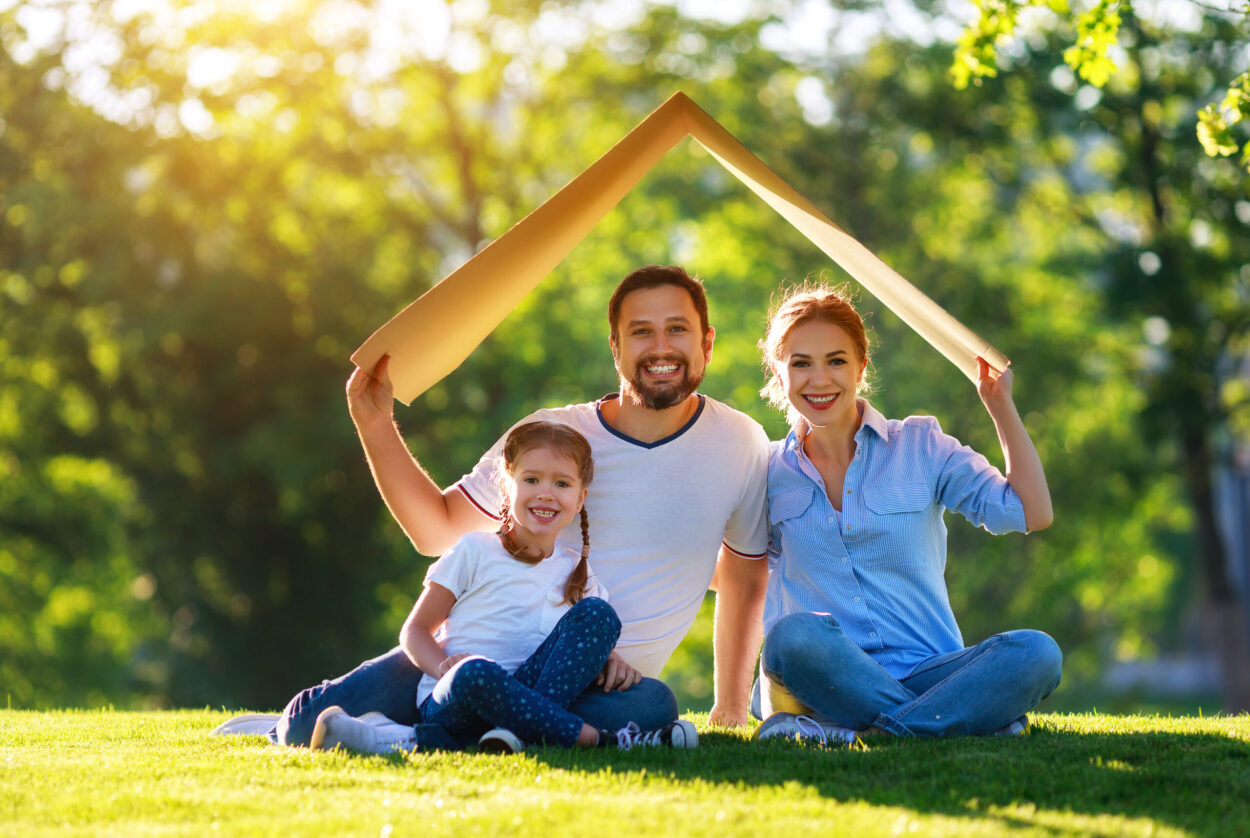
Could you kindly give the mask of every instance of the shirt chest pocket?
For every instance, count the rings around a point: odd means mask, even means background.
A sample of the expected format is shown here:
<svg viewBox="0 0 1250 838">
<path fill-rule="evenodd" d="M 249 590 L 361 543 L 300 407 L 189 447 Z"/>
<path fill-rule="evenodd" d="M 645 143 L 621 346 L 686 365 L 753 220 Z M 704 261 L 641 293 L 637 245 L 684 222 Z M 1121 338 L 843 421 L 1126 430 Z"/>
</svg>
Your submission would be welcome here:
<svg viewBox="0 0 1250 838">
<path fill-rule="evenodd" d="M 865 490 L 863 494 L 865 506 L 873 513 L 880 515 L 898 515 L 923 512 L 934 503 L 932 492 L 926 483 L 907 483 L 876 486 Z"/>
<path fill-rule="evenodd" d="M 769 497 L 768 502 L 769 523 L 774 527 L 784 522 L 801 517 L 812 504 L 814 493 L 811 488 L 801 487 L 794 489 L 781 491 Z"/>
</svg>

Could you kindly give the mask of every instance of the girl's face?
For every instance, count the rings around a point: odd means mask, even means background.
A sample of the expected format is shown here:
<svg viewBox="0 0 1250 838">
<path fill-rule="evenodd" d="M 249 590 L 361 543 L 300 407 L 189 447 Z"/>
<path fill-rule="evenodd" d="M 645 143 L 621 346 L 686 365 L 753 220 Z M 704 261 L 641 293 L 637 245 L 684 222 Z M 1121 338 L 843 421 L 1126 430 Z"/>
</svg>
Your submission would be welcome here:
<svg viewBox="0 0 1250 838">
<path fill-rule="evenodd" d="M 793 328 L 782 343 L 780 360 L 776 362 L 776 370 L 787 392 L 789 401 L 812 427 L 823 427 L 850 420 L 857 414 L 856 395 L 866 364 L 858 355 L 856 347 L 849 334 L 840 326 L 820 320 L 810 320 Z"/>
<path fill-rule="evenodd" d="M 523 452 L 516 461 L 511 482 L 512 495 L 511 502 L 512 515 L 519 526 L 535 535 L 553 537 L 579 514 L 589 490 L 581 484 L 578 465 L 566 455 L 546 447 L 536 447 Z"/>
</svg>

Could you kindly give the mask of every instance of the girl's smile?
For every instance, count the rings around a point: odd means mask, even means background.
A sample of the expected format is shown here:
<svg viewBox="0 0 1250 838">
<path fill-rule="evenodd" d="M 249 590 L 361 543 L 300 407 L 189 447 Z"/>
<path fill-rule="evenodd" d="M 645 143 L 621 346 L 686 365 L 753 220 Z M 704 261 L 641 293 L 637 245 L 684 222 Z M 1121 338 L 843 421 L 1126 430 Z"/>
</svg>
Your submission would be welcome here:
<svg viewBox="0 0 1250 838">
<path fill-rule="evenodd" d="M 540 553 L 542 558 L 551 554 L 557 534 L 580 512 L 588 490 L 582 486 L 577 465 L 572 459 L 547 447 L 536 447 L 523 452 L 517 459 L 509 488 L 511 492 L 511 507 L 515 525 L 511 535 L 515 542 L 526 549 L 527 554 Z"/>
</svg>

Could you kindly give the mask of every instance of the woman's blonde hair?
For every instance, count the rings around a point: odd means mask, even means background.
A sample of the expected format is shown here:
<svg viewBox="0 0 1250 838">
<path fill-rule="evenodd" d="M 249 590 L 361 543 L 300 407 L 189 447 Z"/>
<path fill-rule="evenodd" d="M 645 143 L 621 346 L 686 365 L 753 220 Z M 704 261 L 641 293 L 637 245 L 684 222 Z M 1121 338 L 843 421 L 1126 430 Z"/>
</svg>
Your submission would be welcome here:
<svg viewBox="0 0 1250 838">
<path fill-rule="evenodd" d="M 808 280 L 800 285 L 785 289 L 770 310 L 765 336 L 759 342 L 766 382 L 760 393 L 772 406 L 785 412 L 791 424 L 796 424 L 801 417 L 789 402 L 785 388 L 776 370 L 776 364 L 781 361 L 784 342 L 793 329 L 807 322 L 820 321 L 841 327 L 853 341 L 859 362 L 870 361 L 869 340 L 862 318 L 853 305 L 853 298 L 847 285 L 831 285 L 821 281 Z M 871 390 L 866 372 L 857 389 L 861 395 Z"/>
</svg>

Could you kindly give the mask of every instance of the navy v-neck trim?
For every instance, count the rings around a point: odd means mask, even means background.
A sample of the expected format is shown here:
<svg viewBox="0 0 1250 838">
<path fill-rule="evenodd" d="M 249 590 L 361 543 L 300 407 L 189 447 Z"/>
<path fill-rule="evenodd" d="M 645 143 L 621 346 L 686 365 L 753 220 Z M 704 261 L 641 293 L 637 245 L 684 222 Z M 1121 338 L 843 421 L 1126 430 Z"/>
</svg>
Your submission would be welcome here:
<svg viewBox="0 0 1250 838">
<path fill-rule="evenodd" d="M 613 399 L 619 399 L 619 393 L 611 393 L 600 399 L 595 406 L 596 414 L 604 429 L 621 440 L 639 447 L 647 449 L 656 448 L 672 441 L 683 435 L 693 426 L 700 416 L 705 406 L 705 397 L 701 394 L 696 394 L 698 399 L 698 405 L 693 415 L 687 423 L 671 435 L 653 442 L 643 442 L 617 430 L 610 425 L 605 418 L 602 411 L 603 402 Z"/>
</svg>

